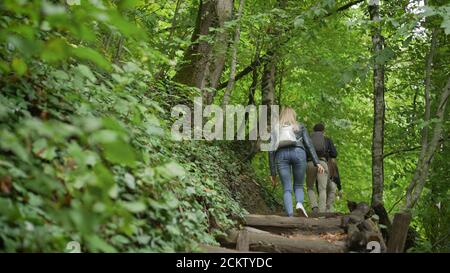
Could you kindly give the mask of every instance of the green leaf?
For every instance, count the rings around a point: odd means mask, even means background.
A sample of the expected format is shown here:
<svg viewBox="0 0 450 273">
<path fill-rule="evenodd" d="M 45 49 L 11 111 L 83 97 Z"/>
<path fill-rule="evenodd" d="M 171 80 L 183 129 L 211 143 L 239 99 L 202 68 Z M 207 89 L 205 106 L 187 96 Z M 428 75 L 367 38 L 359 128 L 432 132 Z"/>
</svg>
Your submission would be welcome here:
<svg viewBox="0 0 450 273">
<path fill-rule="evenodd" d="M 14 58 L 12 61 L 11 65 L 14 71 L 20 76 L 24 75 L 25 74 L 27 70 L 27 66 L 25 62 L 20 58 Z"/>
<path fill-rule="evenodd" d="M 169 177 L 179 177 L 184 175 L 185 173 L 185 171 L 183 167 L 177 163 L 175 162 L 169 162 L 163 166 L 164 174 Z"/>
<path fill-rule="evenodd" d="M 137 213 L 145 211 L 147 209 L 146 205 L 142 202 L 123 202 L 122 205 L 129 211 L 133 213 Z"/>
<path fill-rule="evenodd" d="M 86 238 L 86 240 L 87 244 L 95 251 L 99 251 L 109 253 L 113 253 L 118 251 L 112 246 L 97 235 L 91 235 Z"/>
<path fill-rule="evenodd" d="M 53 160 L 56 156 L 56 148 L 48 145 L 48 143 L 46 139 L 41 138 L 33 143 L 33 152 L 38 156 L 44 159 L 51 160 Z"/>
<path fill-rule="evenodd" d="M 130 173 L 126 173 L 124 176 L 124 180 L 126 184 L 129 188 L 133 190 L 136 189 L 136 184 L 135 179 Z"/>
<path fill-rule="evenodd" d="M 109 161 L 113 163 L 126 165 L 132 167 L 134 167 L 136 163 L 136 158 L 135 153 L 131 146 L 123 141 L 119 140 L 118 141 L 107 143 L 102 144 L 104 151 L 105 158 Z"/>
<path fill-rule="evenodd" d="M 69 80 L 69 76 L 65 71 L 61 70 L 56 70 L 51 73 L 53 77 L 54 77 L 58 80 L 62 81 Z"/>
<path fill-rule="evenodd" d="M 304 19 L 301 17 L 296 17 L 294 20 L 294 26 L 295 28 L 299 28 L 304 26 Z"/>
<path fill-rule="evenodd" d="M 70 6 L 76 5 L 80 5 L 81 1 L 82 0 L 66 0 L 66 3 Z"/>
<path fill-rule="evenodd" d="M 41 53 L 41 56 L 43 60 L 50 62 L 55 62 L 63 60 L 67 58 L 69 54 L 68 50 L 69 48 L 70 47 L 66 44 L 68 43 L 62 39 L 52 39 L 46 43 Z"/>
<path fill-rule="evenodd" d="M 72 47 L 71 50 L 72 54 L 77 57 L 84 60 L 91 61 L 100 67 L 104 69 L 109 71 L 111 69 L 111 65 L 110 62 L 105 59 L 102 54 L 91 48 L 85 47 Z"/>
<path fill-rule="evenodd" d="M 129 9 L 135 7 L 138 3 L 140 1 L 136 0 L 120 0 L 118 5 L 121 10 L 125 9 Z"/>
<path fill-rule="evenodd" d="M 96 78 L 94 74 L 92 72 L 89 67 L 85 66 L 86 65 L 79 64 L 76 69 L 81 75 L 88 79 L 92 82 L 96 82 Z"/>
</svg>

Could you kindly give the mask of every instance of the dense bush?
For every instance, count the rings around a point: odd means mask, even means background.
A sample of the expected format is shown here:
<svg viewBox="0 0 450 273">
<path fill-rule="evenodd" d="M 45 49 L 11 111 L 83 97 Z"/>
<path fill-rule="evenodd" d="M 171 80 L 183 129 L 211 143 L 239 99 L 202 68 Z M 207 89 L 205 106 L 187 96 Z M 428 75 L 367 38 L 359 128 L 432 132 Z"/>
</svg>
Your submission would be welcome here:
<svg viewBox="0 0 450 273">
<path fill-rule="evenodd" d="M 2 20 L 1 45 L 0 148 L 0 251 L 64 251 L 68 241 L 80 241 L 83 251 L 182 251 L 195 250 L 198 242 L 214 244 L 214 236 L 234 225 L 231 216 L 238 217 L 245 211 L 234 201 L 225 183 L 218 178 L 222 167 L 214 164 L 209 157 L 224 158 L 217 146 L 204 143 L 171 141 L 168 100 L 156 94 L 169 94 L 153 81 L 148 66 L 158 64 L 163 55 L 146 47 L 135 35 L 137 27 L 128 23 L 115 9 L 108 9 L 100 3 L 96 6 L 87 1 L 80 6 L 66 7 L 46 1 L 27 2 L 5 1 L 1 6 Z M 127 39 L 129 47 L 136 47 L 133 56 L 112 64 L 95 49 L 84 45 L 94 43 L 105 28 L 110 28 Z M 199 158 L 196 164 L 192 162 L 191 157 Z M 177 99 L 176 94 L 171 94 L 172 101 Z M 179 90 L 180 95 L 190 90 Z M 148 54 L 155 54 L 150 61 Z"/>
</svg>

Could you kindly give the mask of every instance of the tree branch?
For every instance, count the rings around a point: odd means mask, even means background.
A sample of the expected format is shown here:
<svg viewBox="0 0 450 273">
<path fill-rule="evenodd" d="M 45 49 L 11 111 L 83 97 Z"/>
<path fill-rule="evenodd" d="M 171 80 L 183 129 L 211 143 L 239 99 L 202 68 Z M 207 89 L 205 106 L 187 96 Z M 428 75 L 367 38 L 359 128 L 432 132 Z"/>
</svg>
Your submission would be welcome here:
<svg viewBox="0 0 450 273">
<path fill-rule="evenodd" d="M 435 125 L 432 134 L 432 138 L 426 146 L 426 150 L 422 157 L 419 158 L 414 176 L 409 185 L 406 192 L 406 202 L 404 210 L 407 211 L 413 208 L 421 194 L 425 185 L 432 159 L 439 143 L 443 129 L 444 116 L 446 107 L 450 96 L 450 79 L 449 77 L 443 91 L 441 95 L 440 101 L 435 115 L 438 120 Z"/>
<path fill-rule="evenodd" d="M 235 79 L 234 80 L 235 82 L 242 78 L 264 63 L 271 58 L 268 54 L 266 54 L 255 60 L 249 65 L 236 75 Z M 324 15 L 322 18 L 325 18 L 346 10 L 357 4 L 364 2 L 364 0 L 358 0 L 350 2 L 347 4 L 342 6 L 335 10 Z M 220 90 L 228 86 L 228 81 L 227 81 L 218 85 L 217 89 L 215 90 Z M 290 37 L 283 42 L 283 43 L 287 43 L 290 39 L 291 35 Z M 292 27 L 287 30 L 292 30 Z"/>
<path fill-rule="evenodd" d="M 423 147 L 421 146 L 416 146 L 414 147 L 410 147 L 394 151 L 387 153 L 386 152 L 383 156 L 383 158 L 387 158 L 386 157 L 401 153 L 405 152 L 409 152 L 421 149 Z"/>
</svg>

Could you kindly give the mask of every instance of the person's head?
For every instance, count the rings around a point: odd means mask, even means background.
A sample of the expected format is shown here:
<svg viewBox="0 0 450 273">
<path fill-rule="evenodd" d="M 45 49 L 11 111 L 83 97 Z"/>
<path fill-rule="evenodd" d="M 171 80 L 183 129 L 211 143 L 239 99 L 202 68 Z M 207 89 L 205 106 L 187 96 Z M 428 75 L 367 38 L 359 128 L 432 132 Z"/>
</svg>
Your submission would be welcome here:
<svg viewBox="0 0 450 273">
<path fill-rule="evenodd" d="M 321 123 L 319 123 L 315 125 L 313 129 L 315 132 L 324 132 L 325 128 L 325 126 Z"/>
<path fill-rule="evenodd" d="M 294 127 L 294 129 L 298 129 L 297 119 L 297 115 L 294 109 L 293 109 L 289 107 L 284 107 L 281 112 L 279 122 L 280 125 L 290 125 Z"/>
</svg>

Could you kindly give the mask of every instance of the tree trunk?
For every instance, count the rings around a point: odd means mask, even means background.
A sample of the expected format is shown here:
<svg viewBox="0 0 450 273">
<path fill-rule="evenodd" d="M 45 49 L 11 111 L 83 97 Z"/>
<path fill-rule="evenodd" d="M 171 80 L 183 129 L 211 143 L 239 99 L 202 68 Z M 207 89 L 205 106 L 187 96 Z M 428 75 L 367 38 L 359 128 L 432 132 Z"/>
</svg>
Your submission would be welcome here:
<svg viewBox="0 0 450 273">
<path fill-rule="evenodd" d="M 423 190 L 426 181 L 433 156 L 436 150 L 443 131 L 443 124 L 445 112 L 446 107 L 449 99 L 450 93 L 450 79 L 449 77 L 443 91 L 436 111 L 436 120 L 433 131 L 431 140 L 426 145 L 424 148 L 425 150 L 424 154 L 419 158 L 413 178 L 409 185 L 407 189 L 406 196 L 406 201 L 405 205 L 404 210 L 408 211 L 413 208 L 420 196 Z"/>
<path fill-rule="evenodd" d="M 275 76 L 278 59 L 278 55 L 276 51 L 279 48 L 275 47 L 269 49 L 264 57 L 265 61 L 262 72 L 261 77 L 261 105 L 267 106 L 267 119 L 265 124 L 267 125 L 267 129 L 271 128 L 271 106 L 275 104 Z M 257 141 L 251 142 L 251 146 L 249 156 L 248 154 L 247 159 L 251 159 L 260 149 L 260 147 L 262 140 L 258 137 Z M 281 34 L 281 30 L 277 29 L 269 28 L 267 32 L 273 36 L 273 41 L 278 45 Z M 278 8 L 284 9 L 287 3 L 286 0 L 278 0 L 277 4 Z"/>
<path fill-rule="evenodd" d="M 223 71 L 225 66 L 226 58 L 228 47 L 229 32 L 227 30 L 223 30 L 216 33 L 216 37 L 214 46 L 212 54 L 210 60 L 209 70 L 207 82 L 208 87 L 214 90 L 216 89 L 218 85 Z M 217 0 L 217 12 L 218 24 L 217 22 L 219 28 L 224 28 L 225 22 L 230 20 L 232 18 L 233 6 L 233 0 Z M 205 99 L 206 104 L 212 104 L 216 92 L 214 91 L 212 92 L 204 92 Z"/>
<path fill-rule="evenodd" d="M 421 144 L 421 151 L 419 157 L 417 166 L 421 165 L 422 169 L 423 159 L 427 151 L 428 147 L 429 124 L 431 113 L 431 107 L 430 96 L 431 80 L 432 66 L 437 44 L 437 31 L 436 27 L 432 29 L 431 45 L 429 53 L 427 55 L 425 75 L 425 84 L 424 91 L 425 105 L 424 122 L 424 126 L 421 132 L 422 139 Z M 413 206 L 413 204 L 409 204 L 408 195 L 412 195 L 411 194 L 416 183 L 410 183 L 407 189 L 407 199 L 408 206 Z M 417 170 L 413 178 L 413 181 L 419 179 L 420 174 Z"/>
<path fill-rule="evenodd" d="M 375 206 L 383 203 L 384 165 L 383 167 L 384 134 L 385 108 L 384 91 L 384 64 L 379 62 L 376 57 L 382 52 L 384 42 L 380 26 L 374 26 L 372 32 L 373 55 L 374 59 L 373 74 L 374 115 L 373 131 L 372 144 L 372 205 Z M 369 10 L 370 18 L 375 24 L 379 24 L 380 20 L 379 6 L 378 1 L 369 1 Z"/>
<path fill-rule="evenodd" d="M 175 81 L 189 86 L 196 87 L 202 90 L 210 85 L 212 81 L 209 77 L 212 75 L 219 77 L 222 72 L 224 59 L 219 58 L 219 56 L 225 56 L 226 52 L 220 51 L 215 53 L 213 65 L 210 66 L 214 45 L 202 39 L 201 36 L 211 35 L 210 28 L 223 26 L 224 23 L 231 14 L 232 0 L 200 0 L 195 28 L 191 38 L 191 44 L 187 49 L 184 55 L 183 63 L 174 77 Z M 226 38 L 220 35 L 215 35 L 220 45 L 226 44 Z"/>
<path fill-rule="evenodd" d="M 179 12 L 182 0 L 177 0 L 175 9 L 174 14 L 172 18 L 171 27 L 168 39 L 167 38 L 167 43 L 169 47 L 170 48 L 170 45 L 173 41 L 173 37 L 175 32 L 177 21 L 178 15 L 179 17 Z M 168 66 L 167 64 L 163 64 L 161 68 L 155 77 L 155 80 L 158 80 L 165 75 Z M 175 49 L 169 49 L 168 53 L 167 51 L 169 61 L 175 57 Z"/>
<path fill-rule="evenodd" d="M 388 247 L 387 251 L 390 253 L 400 253 L 404 252 L 404 248 L 407 236 L 409 225 L 411 221 L 411 213 L 398 213 L 395 214 L 391 232 L 389 241 L 388 242 Z"/>
<path fill-rule="evenodd" d="M 281 64 L 281 66 L 278 73 L 279 81 L 278 85 L 278 89 L 277 104 L 281 106 L 282 105 L 281 101 L 282 97 L 283 81 L 284 74 L 285 70 L 285 67 L 286 65 L 284 61 Z"/>
<path fill-rule="evenodd" d="M 258 70 L 256 69 L 254 69 L 252 73 L 252 82 L 249 88 L 248 96 L 248 100 L 247 105 L 255 105 L 255 93 L 257 88 L 258 80 Z"/>
<path fill-rule="evenodd" d="M 268 55 L 271 60 L 264 64 L 264 68 L 262 73 L 261 80 L 262 97 L 261 104 L 268 106 L 268 112 L 267 114 L 269 119 L 267 124 L 270 124 L 270 106 L 275 103 L 275 75 L 277 60 L 277 56 L 275 52 L 270 52 Z"/>
<path fill-rule="evenodd" d="M 270 106 L 275 104 L 275 84 L 276 86 L 275 78 L 277 65 L 279 58 L 277 50 L 277 47 L 270 49 L 267 53 L 267 61 L 264 65 L 261 81 L 262 95 L 262 99 L 261 104 L 268 106 L 268 125 L 270 125 Z M 273 35 L 274 42 L 279 45 L 279 41 L 281 34 L 281 29 L 269 29 L 269 33 Z M 283 9 L 287 6 L 287 0 L 278 0 L 278 8 Z"/>
<path fill-rule="evenodd" d="M 240 21 L 245 0 L 240 0 L 240 4 L 236 20 L 238 21 L 238 23 L 236 27 L 235 35 L 232 47 L 232 53 L 230 69 L 230 75 L 226 90 L 224 94 L 222 104 L 224 108 L 229 102 L 232 90 L 233 90 L 235 79 L 237 60 L 237 52 L 240 39 Z"/>
</svg>

